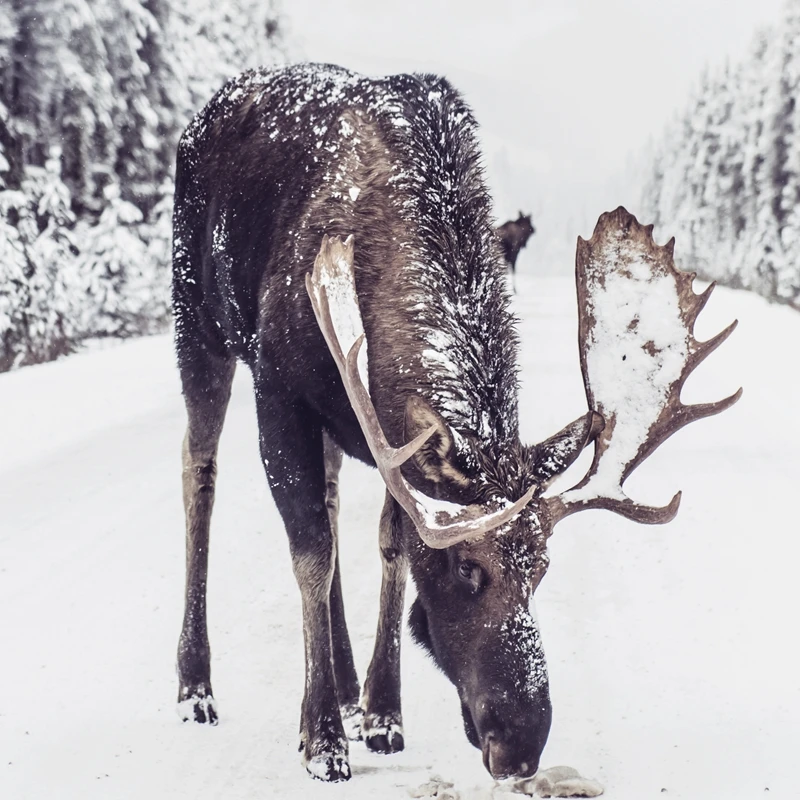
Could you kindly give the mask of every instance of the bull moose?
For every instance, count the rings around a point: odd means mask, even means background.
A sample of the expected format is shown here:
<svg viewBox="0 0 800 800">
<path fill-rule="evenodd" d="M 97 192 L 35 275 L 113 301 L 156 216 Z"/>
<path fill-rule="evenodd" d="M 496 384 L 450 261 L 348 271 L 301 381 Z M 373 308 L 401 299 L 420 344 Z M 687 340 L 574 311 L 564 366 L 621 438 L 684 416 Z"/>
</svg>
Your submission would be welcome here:
<svg viewBox="0 0 800 800">
<path fill-rule="evenodd" d="M 680 387 L 693 368 L 730 333 L 732 326 L 705 344 L 692 336 L 693 322 L 708 297 L 691 291 L 691 278 L 672 267 L 672 242 L 663 247 L 623 208 L 602 216 L 591 240 L 579 240 L 577 261 L 581 361 L 589 410 L 546 441 L 528 446 L 519 441 L 516 331 L 481 167 L 473 115 L 457 91 L 443 78 L 425 74 L 371 79 L 333 66 L 301 65 L 245 73 L 226 84 L 189 125 L 179 144 L 175 198 L 173 296 L 176 349 L 189 422 L 182 452 L 187 551 L 185 613 L 178 649 L 179 708 L 184 719 L 216 724 L 206 617 L 208 550 L 219 441 L 237 360 L 247 364 L 253 374 L 263 465 L 289 539 L 293 568 L 302 598 L 306 675 L 300 722 L 301 759 L 310 775 L 329 782 L 349 779 L 348 740 L 362 738 L 370 750 L 388 754 L 404 749 L 400 694 L 399 641 L 408 568 L 418 591 L 409 618 L 411 632 L 458 690 L 466 733 L 494 777 L 534 774 L 552 722 L 547 669 L 531 600 L 548 566 L 547 542 L 556 522 L 577 511 L 602 507 L 644 523 L 666 523 L 677 511 L 679 496 L 664 508 L 646 508 L 625 497 L 621 487 L 628 475 L 671 433 L 694 419 L 722 411 L 739 397 L 689 408 L 679 402 Z M 377 540 L 383 573 L 375 650 L 361 691 L 346 627 L 337 553 L 338 472 L 343 452 L 377 467 L 387 487 Z M 548 485 L 592 442 L 595 457 L 586 477 L 568 492 L 547 495 Z"/>
<path fill-rule="evenodd" d="M 530 214 L 526 215 L 519 211 L 518 219 L 510 220 L 497 227 L 495 231 L 504 257 L 511 271 L 512 279 L 512 285 L 516 292 L 516 283 L 515 279 L 517 258 L 521 249 L 525 247 L 531 236 L 536 232 L 532 223 Z"/>
</svg>

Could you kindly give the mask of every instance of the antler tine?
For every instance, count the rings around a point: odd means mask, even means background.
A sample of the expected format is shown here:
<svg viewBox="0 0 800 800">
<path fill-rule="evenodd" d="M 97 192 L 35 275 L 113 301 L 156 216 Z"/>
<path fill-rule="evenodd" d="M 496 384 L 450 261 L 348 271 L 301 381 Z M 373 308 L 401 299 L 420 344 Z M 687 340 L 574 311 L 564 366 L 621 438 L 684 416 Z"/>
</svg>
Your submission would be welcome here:
<svg viewBox="0 0 800 800">
<path fill-rule="evenodd" d="M 394 448 L 389 444 L 381 427 L 377 424 L 372 424 L 373 419 L 377 423 L 377 418 L 367 389 L 361 379 L 358 364 L 358 356 L 365 339 L 365 334 L 361 334 L 353 344 L 346 358 L 345 369 L 348 381 L 347 385 L 358 398 L 358 406 L 368 411 L 371 439 L 378 452 L 381 461 L 388 470 L 397 469 L 425 444 L 425 442 L 438 430 L 434 424 L 405 445 L 399 448 Z"/>
<path fill-rule="evenodd" d="M 718 334 L 706 341 L 700 342 L 693 341 L 692 353 L 689 359 L 685 373 L 685 377 L 688 378 L 689 374 L 724 342 L 738 326 L 738 320 L 734 320 L 730 325 Z"/>
<path fill-rule="evenodd" d="M 664 508 L 640 506 L 625 496 L 621 486 L 633 470 L 671 435 L 692 421 L 724 411 L 739 399 L 742 389 L 718 402 L 684 406 L 680 399 L 681 390 L 692 371 L 734 332 L 736 321 L 708 341 L 698 343 L 693 334 L 694 324 L 714 288 L 713 283 L 699 296 L 691 289 L 695 274 L 679 272 L 673 263 L 674 238 L 661 248 L 652 239 L 652 226 L 643 226 L 622 207 L 601 216 L 590 241 L 578 240 L 576 274 L 580 307 L 579 334 L 582 370 L 589 408 L 603 415 L 606 425 L 596 442 L 594 460 L 585 478 L 568 492 L 545 500 L 553 522 L 588 508 L 603 508 L 649 525 L 671 521 L 679 507 L 680 493 Z"/>
<path fill-rule="evenodd" d="M 306 287 L 318 323 L 339 371 L 347 394 L 379 471 L 389 491 L 413 521 L 423 541 L 432 548 L 442 549 L 505 524 L 523 509 L 532 498 L 536 488 L 536 483 L 519 500 L 493 511 L 481 505 L 464 506 L 433 500 L 411 486 L 402 475 L 400 468 L 437 430 L 434 425 L 400 448 L 394 448 L 388 442 L 378 420 L 359 362 L 359 356 L 366 339 L 358 305 L 353 269 L 353 238 L 349 236 L 343 247 L 338 237 L 329 238 L 324 235 L 312 274 L 306 276 Z M 327 289 L 332 287 L 337 303 L 335 315 L 332 309 Z M 341 339 L 344 335 L 353 341 L 344 357 Z"/>
<path fill-rule="evenodd" d="M 718 414 L 726 410 L 736 403 L 740 398 L 743 392 L 742 387 L 733 394 L 719 401 L 708 403 L 688 405 L 681 406 L 674 429 L 671 433 L 697 420 Z"/>
<path fill-rule="evenodd" d="M 689 318 L 693 328 L 697 318 L 707 303 L 716 286 L 716 282 L 711 282 L 702 293 L 693 297 L 691 309 L 689 312 Z M 674 242 L 674 238 L 670 241 Z"/>
<path fill-rule="evenodd" d="M 608 498 L 599 498 L 595 501 L 578 501 L 570 503 L 563 502 L 560 497 L 547 498 L 548 512 L 551 525 L 572 514 L 582 510 L 593 509 L 605 509 L 642 524 L 665 524 L 674 519 L 678 512 L 683 492 L 678 491 L 668 505 L 658 507 L 639 504 L 629 499 L 619 500 Z"/>
<path fill-rule="evenodd" d="M 687 405 L 683 404 L 679 398 L 681 389 L 696 367 L 701 363 L 723 343 L 737 327 L 739 320 L 734 320 L 727 328 L 705 342 L 697 342 L 693 337 L 689 336 L 689 355 L 680 377 L 670 395 L 666 408 L 670 414 L 663 413 L 650 430 L 646 445 L 628 465 L 623 473 L 623 481 L 653 452 L 671 435 L 694 421 L 720 413 L 735 404 L 742 395 L 742 387 L 726 398 L 715 402 Z M 709 295 L 707 289 L 704 294 L 696 295 L 692 292 L 692 299 Z M 695 273 L 682 273 L 681 277 L 691 278 Z"/>
</svg>

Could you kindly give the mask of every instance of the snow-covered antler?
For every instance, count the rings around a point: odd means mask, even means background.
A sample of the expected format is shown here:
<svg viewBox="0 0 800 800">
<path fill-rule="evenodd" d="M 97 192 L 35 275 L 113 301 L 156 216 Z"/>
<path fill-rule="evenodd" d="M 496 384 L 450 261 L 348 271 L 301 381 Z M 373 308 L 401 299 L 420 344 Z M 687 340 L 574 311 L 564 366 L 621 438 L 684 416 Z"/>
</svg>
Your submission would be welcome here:
<svg viewBox="0 0 800 800">
<path fill-rule="evenodd" d="M 496 509 L 490 509 L 482 505 L 461 505 L 432 499 L 410 486 L 399 469 L 436 431 L 435 425 L 400 448 L 391 448 L 382 430 L 368 391 L 368 367 L 366 353 L 362 348 L 365 338 L 356 292 L 353 265 L 354 244 L 352 235 L 342 244 L 339 237 L 329 238 L 324 236 L 319 253 L 315 261 L 313 273 L 306 276 L 306 287 L 318 322 L 342 378 L 343 383 L 378 469 L 389 491 L 413 521 L 422 539 L 428 546 L 441 549 L 486 532 L 507 522 L 524 508 L 533 496 L 536 485 L 517 501 Z"/>
<path fill-rule="evenodd" d="M 578 239 L 576 269 L 579 309 L 579 338 L 582 370 L 589 408 L 602 416 L 606 424 L 596 440 L 593 464 L 582 481 L 561 495 L 545 499 L 552 524 L 579 510 L 604 508 L 641 523 L 666 523 L 676 515 L 680 500 L 680 491 L 666 507 L 644 507 L 627 498 L 621 487 L 633 470 L 673 433 L 693 421 L 725 410 L 738 400 L 742 390 L 719 402 L 687 406 L 680 402 L 680 391 L 691 372 L 730 335 L 736 326 L 736 321 L 708 342 L 698 342 L 693 335 L 694 322 L 710 296 L 713 284 L 698 296 L 692 289 L 694 275 L 676 270 L 673 260 L 674 238 L 661 248 L 652 239 L 652 225 L 643 226 L 622 207 L 601 216 L 590 241 Z"/>
</svg>

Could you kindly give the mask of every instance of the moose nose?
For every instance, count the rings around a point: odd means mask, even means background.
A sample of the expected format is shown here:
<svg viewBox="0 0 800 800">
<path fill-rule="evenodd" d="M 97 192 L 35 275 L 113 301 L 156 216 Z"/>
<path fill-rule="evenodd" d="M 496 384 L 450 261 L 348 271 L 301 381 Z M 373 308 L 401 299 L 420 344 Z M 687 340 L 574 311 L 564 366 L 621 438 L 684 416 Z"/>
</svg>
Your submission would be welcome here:
<svg viewBox="0 0 800 800">
<path fill-rule="evenodd" d="M 551 718 L 549 698 L 543 697 L 538 703 L 526 703 L 512 702 L 504 696 L 484 694 L 472 706 L 472 714 L 485 768 L 496 779 L 511 777 L 527 777 L 536 773 L 549 731 Z"/>
<path fill-rule="evenodd" d="M 499 780 L 510 777 L 528 777 L 534 774 L 538 768 L 538 758 L 529 757 L 525 760 L 519 759 L 513 748 L 491 731 L 485 738 L 482 747 L 484 765 L 494 779 Z"/>
</svg>

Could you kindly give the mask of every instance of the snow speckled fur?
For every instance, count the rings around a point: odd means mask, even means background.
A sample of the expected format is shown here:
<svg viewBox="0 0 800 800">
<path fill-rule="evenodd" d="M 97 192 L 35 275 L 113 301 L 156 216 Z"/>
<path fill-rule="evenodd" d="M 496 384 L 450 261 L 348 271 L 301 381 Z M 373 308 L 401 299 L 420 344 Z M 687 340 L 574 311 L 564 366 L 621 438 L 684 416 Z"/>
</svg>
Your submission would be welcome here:
<svg viewBox="0 0 800 800">
<path fill-rule="evenodd" d="M 192 121 L 180 143 L 177 167 L 173 298 L 178 357 L 189 416 L 188 441 L 202 469 L 215 452 L 236 358 L 247 363 L 253 372 L 263 464 L 286 527 L 305 612 L 307 682 L 301 725 L 308 771 L 342 779 L 347 747 L 336 692 L 344 675 L 350 696 L 358 691 L 338 581 L 334 515 L 323 514 L 321 499 L 336 476 L 324 467 L 322 439 L 369 464 L 373 459 L 312 311 L 304 285 L 325 236 L 354 237 L 353 278 L 369 352 L 368 384 L 378 419 L 391 445 L 407 442 L 422 418 L 435 420 L 440 432 L 403 468 L 411 485 L 442 502 L 501 504 L 522 497 L 534 482 L 544 484 L 576 458 L 586 438 L 565 433 L 534 448 L 519 442 L 517 360 L 518 341 L 477 144 L 475 119 L 459 94 L 445 79 L 430 75 L 397 75 L 373 80 L 334 66 L 306 65 L 250 71 L 229 82 Z M 381 544 L 385 578 L 378 637 L 363 696 L 366 746 L 383 753 L 402 749 L 398 637 L 407 559 L 420 597 L 412 617 L 415 634 L 460 692 L 467 735 L 496 774 L 534 770 L 549 730 L 551 715 L 543 650 L 528 605 L 547 565 L 545 526 L 534 507 L 486 537 L 441 551 L 430 550 L 391 501 L 391 545 Z M 197 537 L 187 598 L 199 611 L 187 614 L 179 667 L 183 687 L 210 686 L 203 598 L 210 501 L 187 497 Z M 351 335 L 361 329 L 348 311 L 335 325 Z"/>
<path fill-rule="evenodd" d="M 412 347 L 400 336 L 403 353 L 392 359 L 393 380 L 401 394 L 420 391 L 454 428 L 475 431 L 485 445 L 513 441 L 518 431 L 516 354 L 517 339 L 508 302 L 502 260 L 493 234 L 490 198 L 484 186 L 473 116 L 461 97 L 444 79 L 429 75 L 401 75 L 372 80 L 331 65 L 299 65 L 290 69 L 253 70 L 230 81 L 189 125 L 180 146 L 188 162 L 198 161 L 204 145 L 228 125 L 236 125 L 239 137 L 249 136 L 291 150 L 297 187 L 307 200 L 283 233 L 300 274 L 286 274 L 286 282 L 262 284 L 262 293 L 283 292 L 304 304 L 302 279 L 323 232 L 355 233 L 359 282 L 365 282 L 364 273 L 386 268 L 372 256 L 379 247 L 363 235 L 364 221 L 377 202 L 390 204 L 397 216 L 389 222 L 392 236 L 403 233 L 389 257 L 400 270 L 397 299 L 407 304 L 403 314 L 414 321 Z M 222 297 L 228 308 L 219 325 L 227 344 L 253 358 L 258 343 L 249 336 L 254 322 L 237 314 L 235 280 L 220 274 Z M 230 186 L 233 191 L 249 167 L 231 164 Z M 239 212 L 220 202 L 218 226 Z M 218 234 L 214 240 L 236 253 L 242 245 Z M 382 371 L 371 380 L 382 385 L 387 377 Z M 375 341 L 375 332 L 368 330 L 368 341 Z"/>
</svg>

